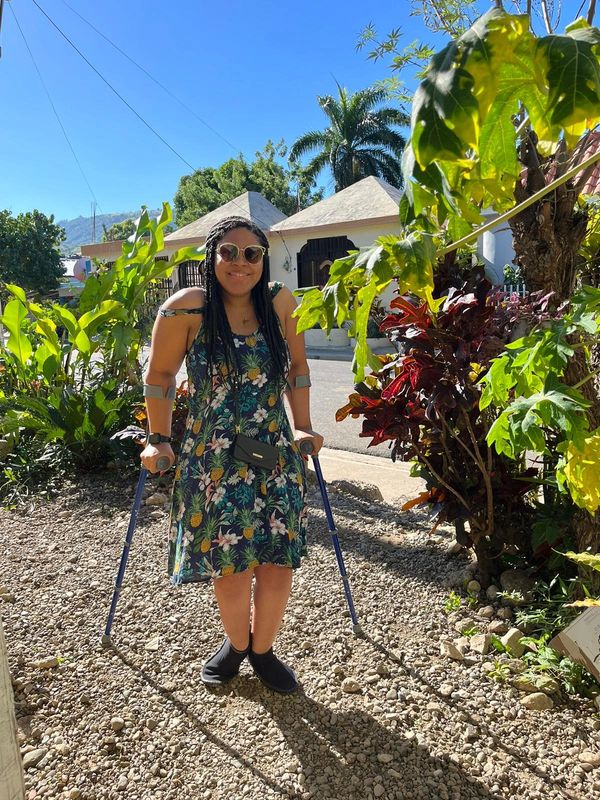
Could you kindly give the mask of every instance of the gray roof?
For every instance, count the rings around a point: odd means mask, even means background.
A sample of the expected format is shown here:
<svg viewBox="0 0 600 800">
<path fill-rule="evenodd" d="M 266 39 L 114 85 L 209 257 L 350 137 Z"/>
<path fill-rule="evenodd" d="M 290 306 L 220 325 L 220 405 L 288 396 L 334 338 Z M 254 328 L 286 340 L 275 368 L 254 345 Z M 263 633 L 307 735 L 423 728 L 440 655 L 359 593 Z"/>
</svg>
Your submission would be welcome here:
<svg viewBox="0 0 600 800">
<path fill-rule="evenodd" d="M 271 229 L 275 231 L 287 231 L 331 225 L 373 221 L 388 217 L 395 220 L 398 216 L 399 203 L 403 192 L 379 177 L 369 176 L 341 191 L 273 225 Z"/>
<path fill-rule="evenodd" d="M 204 240 L 211 227 L 222 219 L 229 216 L 239 216 L 247 218 L 256 224 L 266 232 L 275 224 L 286 219 L 286 215 L 277 208 L 258 192 L 248 191 L 210 212 L 191 223 L 182 227 L 165 237 L 165 242 L 187 239 L 194 240 Z"/>
</svg>

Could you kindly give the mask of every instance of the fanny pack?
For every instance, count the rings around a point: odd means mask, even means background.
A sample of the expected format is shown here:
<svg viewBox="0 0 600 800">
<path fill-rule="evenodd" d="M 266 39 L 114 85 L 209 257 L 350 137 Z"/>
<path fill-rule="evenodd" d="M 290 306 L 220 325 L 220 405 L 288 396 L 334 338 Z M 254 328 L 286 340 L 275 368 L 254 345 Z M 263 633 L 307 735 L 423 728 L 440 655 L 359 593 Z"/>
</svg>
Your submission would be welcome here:
<svg viewBox="0 0 600 800">
<path fill-rule="evenodd" d="M 235 436 L 233 444 L 232 453 L 235 459 L 256 467 L 271 471 L 276 467 L 278 460 L 278 448 L 273 445 L 253 439 L 240 432 L 241 426 L 239 403 L 239 394 L 241 387 L 237 370 L 235 370 L 232 377 L 232 384 L 234 396 L 235 414 Z"/>
<path fill-rule="evenodd" d="M 277 447 L 251 438 L 243 434 L 238 432 L 235 437 L 233 445 L 233 457 L 236 459 L 257 467 L 272 471 L 277 464 L 278 456 L 278 451 Z"/>
</svg>

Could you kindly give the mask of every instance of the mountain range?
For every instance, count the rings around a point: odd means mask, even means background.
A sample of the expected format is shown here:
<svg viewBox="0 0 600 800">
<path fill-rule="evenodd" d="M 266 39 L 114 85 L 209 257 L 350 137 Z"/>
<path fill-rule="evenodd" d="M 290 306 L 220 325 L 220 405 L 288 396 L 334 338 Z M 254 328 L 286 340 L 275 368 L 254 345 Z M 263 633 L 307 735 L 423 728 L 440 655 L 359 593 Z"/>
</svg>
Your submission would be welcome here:
<svg viewBox="0 0 600 800">
<path fill-rule="evenodd" d="M 80 245 L 94 242 L 93 230 L 94 222 L 93 217 L 86 217 L 80 216 L 73 219 L 60 220 L 55 223 L 64 229 L 67 237 L 61 246 L 61 252 L 65 255 L 74 255 Z M 97 214 L 95 218 L 95 242 L 101 241 L 104 225 L 108 230 L 113 224 L 129 219 L 135 219 L 140 215 L 140 210 L 127 212 L 102 214 Z M 150 216 L 159 215 L 159 210 L 149 211 Z"/>
</svg>

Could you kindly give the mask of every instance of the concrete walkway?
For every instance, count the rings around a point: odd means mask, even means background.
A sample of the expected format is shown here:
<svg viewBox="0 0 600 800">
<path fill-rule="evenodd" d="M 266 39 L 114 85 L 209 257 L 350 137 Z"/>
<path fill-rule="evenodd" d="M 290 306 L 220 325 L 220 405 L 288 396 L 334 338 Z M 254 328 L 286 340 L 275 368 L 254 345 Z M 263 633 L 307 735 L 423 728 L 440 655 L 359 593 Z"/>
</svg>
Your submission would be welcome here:
<svg viewBox="0 0 600 800">
<path fill-rule="evenodd" d="M 389 459 L 357 453 L 326 448 L 322 448 L 319 458 L 324 479 L 326 483 L 338 480 L 344 480 L 355 481 L 377 485 L 385 501 L 392 504 L 400 500 L 405 501 L 417 496 L 419 492 L 424 491 L 425 485 L 422 479 L 411 477 L 409 473 L 410 466 L 403 462 L 394 463 Z M 309 468 L 312 468 L 312 462 L 309 458 Z"/>
</svg>

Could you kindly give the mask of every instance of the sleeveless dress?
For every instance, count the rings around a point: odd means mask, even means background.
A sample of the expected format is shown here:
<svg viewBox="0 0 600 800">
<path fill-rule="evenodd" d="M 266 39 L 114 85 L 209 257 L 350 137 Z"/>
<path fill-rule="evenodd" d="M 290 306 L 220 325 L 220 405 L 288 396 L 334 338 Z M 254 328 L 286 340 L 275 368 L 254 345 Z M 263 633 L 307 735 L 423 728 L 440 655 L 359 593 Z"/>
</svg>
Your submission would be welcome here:
<svg viewBox="0 0 600 800">
<path fill-rule="evenodd" d="M 204 581 L 244 571 L 262 564 L 274 564 L 297 568 L 306 552 L 305 463 L 293 438 L 283 399 L 286 382 L 276 373 L 267 343 L 260 329 L 250 335 L 233 335 L 239 366 L 237 384 L 239 420 L 243 434 L 278 447 L 278 463 L 272 471 L 249 465 L 232 457 L 236 411 L 232 383 L 228 378 L 222 345 L 218 346 L 215 358 L 216 374 L 208 375 L 204 330 L 202 325 L 186 356 L 189 397 L 189 411 L 175 474 L 169 538 L 168 571 L 174 584 Z M 275 296 L 283 284 L 273 283 L 270 296 Z"/>
</svg>

